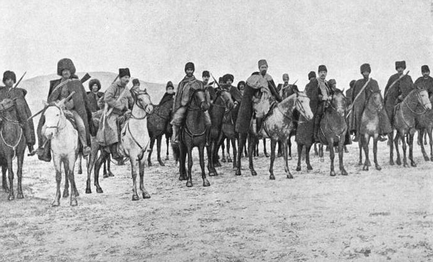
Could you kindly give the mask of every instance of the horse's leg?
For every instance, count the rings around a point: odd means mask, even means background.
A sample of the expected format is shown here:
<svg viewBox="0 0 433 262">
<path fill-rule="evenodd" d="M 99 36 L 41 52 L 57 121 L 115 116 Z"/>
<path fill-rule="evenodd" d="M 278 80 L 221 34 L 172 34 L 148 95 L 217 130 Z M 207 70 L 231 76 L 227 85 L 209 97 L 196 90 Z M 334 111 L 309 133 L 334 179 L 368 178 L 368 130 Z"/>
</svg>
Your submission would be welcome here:
<svg viewBox="0 0 433 262">
<path fill-rule="evenodd" d="M 238 160 L 237 159 L 237 152 L 238 148 L 237 150 L 236 140 L 234 136 L 233 135 L 230 139 L 231 143 L 232 143 L 233 153 L 233 169 L 236 168 L 237 165 L 236 164 Z"/>
<path fill-rule="evenodd" d="M 91 193 L 91 185 L 90 187 L 91 182 L 91 178 L 92 170 L 94 170 L 96 163 L 97 155 L 98 157 L 99 145 L 97 150 L 92 140 L 92 150 L 89 156 L 89 160 L 87 164 L 87 173 L 86 188 L 85 193 L 87 194 Z M 101 153 L 102 155 L 102 152 Z"/>
<path fill-rule="evenodd" d="M 360 141 L 363 140 L 363 142 L 362 143 L 365 155 L 365 161 L 363 166 L 363 170 L 366 171 L 368 171 L 369 167 L 371 164 L 369 158 L 369 147 L 370 135 L 366 134 L 365 135 L 360 137 Z M 360 154 L 361 156 L 361 152 L 360 150 Z"/>
<path fill-rule="evenodd" d="M 429 161 L 429 158 L 425 150 L 424 143 L 423 144 L 424 130 L 426 129 L 420 129 L 418 133 L 418 145 L 420 145 L 421 149 L 421 151 L 423 155 L 425 161 Z"/>
<path fill-rule="evenodd" d="M 230 138 L 226 136 L 226 140 L 227 146 L 226 144 L 227 154 L 227 162 L 231 163 L 233 161 L 230 154 L 230 146 L 231 140 Z"/>
<path fill-rule="evenodd" d="M 374 161 L 376 169 L 380 171 L 381 170 L 381 166 L 378 164 L 377 155 L 377 147 L 379 136 L 379 134 L 375 134 L 373 140 L 374 138 L 373 143 L 374 143 L 373 146 Z"/>
<path fill-rule="evenodd" d="M 264 152 L 265 157 L 269 157 L 269 154 L 267 153 L 266 142 L 266 138 L 263 138 L 263 142 Z"/>
<path fill-rule="evenodd" d="M 186 149 L 184 144 L 183 143 L 179 143 L 179 180 L 187 180 L 186 167 Z"/>
<path fill-rule="evenodd" d="M 78 163 L 78 169 L 77 173 L 80 174 L 82 174 L 82 154 L 79 154 L 78 157 L 77 161 Z"/>
<path fill-rule="evenodd" d="M 301 164 L 302 154 L 303 148 L 303 144 L 299 143 L 298 142 L 297 147 L 298 159 L 296 171 L 301 171 Z"/>
<path fill-rule="evenodd" d="M 330 175 L 335 177 L 336 173 L 334 169 L 334 160 L 335 156 L 334 147 L 334 142 L 333 138 L 329 138 L 331 139 L 328 139 L 328 146 L 330 153 Z M 322 146 L 322 150 L 323 152 L 323 148 Z"/>
<path fill-rule="evenodd" d="M 396 133 L 396 135 L 394 139 L 394 144 L 397 157 L 396 162 L 397 165 L 401 165 L 401 161 L 399 149 L 398 144 L 399 144 L 400 134 L 398 130 Z"/>
<path fill-rule="evenodd" d="M 136 158 L 134 157 L 130 157 L 131 171 L 133 185 L 132 192 L 133 190 L 132 201 L 136 201 L 139 200 L 137 189 L 137 173 L 139 168 L 139 164 Z"/>
<path fill-rule="evenodd" d="M 159 137 L 158 135 L 157 142 L 157 159 L 159 163 L 160 166 L 165 166 L 165 165 L 161 158 L 161 145 L 162 135 L 160 135 Z"/>
<path fill-rule="evenodd" d="M 408 167 L 407 158 L 407 144 L 406 139 L 407 139 L 405 134 L 403 132 L 401 136 L 400 134 L 401 142 L 402 142 L 403 154 L 403 167 Z"/>
<path fill-rule="evenodd" d="M 106 159 L 104 163 L 105 164 L 107 165 L 107 170 L 109 177 L 114 177 L 114 175 L 111 171 L 111 158 L 110 154 L 107 154 Z"/>
<path fill-rule="evenodd" d="M 7 166 L 2 166 L 2 182 L 3 188 L 7 194 L 8 192 L 9 194 L 9 188 L 7 184 L 8 183 L 7 178 Z"/>
<path fill-rule="evenodd" d="M 188 158 L 188 166 L 187 177 L 187 181 L 186 185 L 187 187 L 191 187 L 193 186 L 192 181 L 192 169 L 193 163 L 192 148 L 187 148 Z"/>
<path fill-rule="evenodd" d="M 208 158 L 208 162 L 209 176 L 214 176 L 218 175 L 218 174 L 215 168 L 215 161 L 218 142 L 219 144 L 222 138 L 222 134 L 220 134 L 220 135 L 216 140 L 214 139 L 210 139 L 208 148 L 208 155 L 210 155 L 210 158 Z"/>
<path fill-rule="evenodd" d="M 14 178 L 13 165 L 13 160 L 11 155 L 8 155 L 7 158 L 7 166 L 9 181 L 9 193 L 8 200 L 12 200 L 15 198 L 14 193 L 13 182 Z"/>
<path fill-rule="evenodd" d="M 428 127 L 427 132 L 429 138 L 430 154 L 430 161 L 433 161 L 433 145 L 432 130 L 433 129 L 429 128 Z"/>
<path fill-rule="evenodd" d="M 307 170 L 313 170 L 313 169 L 310 163 L 310 152 L 312 145 L 313 144 L 309 144 L 305 145 L 306 152 L 305 153 L 307 166 Z"/>
<path fill-rule="evenodd" d="M 222 141 L 217 144 L 221 147 L 222 154 L 222 158 L 221 160 L 224 164 L 226 162 L 225 151 L 224 136 L 222 140 Z"/>
<path fill-rule="evenodd" d="M 152 137 L 151 138 L 149 149 L 149 152 L 147 162 L 148 160 L 148 166 L 152 166 L 151 157 L 153 151 L 153 147 L 155 142 L 155 138 L 154 136 Z"/>
<path fill-rule="evenodd" d="M 166 139 L 166 159 L 164 160 L 169 160 L 169 138 L 167 134 L 165 135 Z"/>
<path fill-rule="evenodd" d="M 390 165 L 394 165 L 393 155 L 394 145 L 393 136 L 393 132 L 392 132 L 388 134 L 388 144 L 390 147 L 390 156 L 389 163 Z"/>
<path fill-rule="evenodd" d="M 253 135 L 249 135 L 248 137 L 249 155 L 249 167 L 252 176 L 256 176 L 257 174 L 255 170 L 254 169 L 253 159 L 253 155 L 252 153 L 258 141 L 257 140 Z"/>
<path fill-rule="evenodd" d="M 317 146 L 317 143 L 316 142 L 312 142 L 314 143 L 314 152 L 317 157 L 319 154 Z"/>
<path fill-rule="evenodd" d="M 269 171 L 270 175 L 269 179 L 274 180 L 275 180 L 275 177 L 273 172 L 273 168 L 275 159 L 275 152 L 277 141 L 271 138 L 271 149 L 270 166 Z"/>
<path fill-rule="evenodd" d="M 109 174 L 107 168 L 107 161 L 104 161 L 102 165 L 103 165 L 103 178 L 108 178 L 109 176 Z"/>
<path fill-rule="evenodd" d="M 367 142 L 365 141 L 364 140 L 364 136 L 360 135 L 359 138 L 358 144 L 359 150 L 359 160 L 358 165 L 361 166 L 363 165 L 362 156 L 363 144 Z"/>
<path fill-rule="evenodd" d="M 70 205 L 73 206 L 77 206 L 77 201 L 74 190 L 75 183 L 74 176 L 74 170 L 73 166 L 74 162 L 74 157 L 69 157 L 69 159 L 66 159 L 64 162 L 64 166 L 65 174 L 67 174 L 66 179 L 69 180 L 70 180 L 71 187 L 70 200 Z"/>
<path fill-rule="evenodd" d="M 22 187 L 22 173 L 24 156 L 24 152 L 21 154 L 17 154 L 17 199 L 23 199 L 24 197 Z"/>
<path fill-rule="evenodd" d="M 319 143 L 319 150 L 318 154 L 319 156 L 320 162 L 324 162 L 324 157 L 323 148 L 323 144 L 321 143 Z"/>
<path fill-rule="evenodd" d="M 292 160 L 292 153 L 291 148 L 292 144 L 291 142 L 291 138 L 289 135 L 289 139 L 288 139 L 286 144 L 284 145 L 283 146 L 283 151 L 285 146 L 286 150 L 288 147 L 288 159 L 291 160 Z"/>
<path fill-rule="evenodd" d="M 239 133 L 238 136 L 238 144 L 240 149 L 238 152 L 236 170 L 235 175 L 241 175 L 241 160 L 242 152 L 245 148 L 246 149 L 245 143 L 246 143 L 247 134 L 245 133 Z M 244 155 L 247 156 L 247 154 Z"/>
<path fill-rule="evenodd" d="M 412 168 L 417 166 L 413 158 L 413 148 L 414 138 L 414 134 L 411 134 L 409 131 L 408 136 L 409 152 L 409 159 L 411 163 Z"/>
<path fill-rule="evenodd" d="M 206 177 L 205 169 L 204 152 L 204 145 L 202 145 L 198 147 L 199 151 L 199 160 L 202 173 L 203 186 L 206 187 L 210 186 L 210 184 L 207 178 Z"/>
<path fill-rule="evenodd" d="M 63 165 L 65 177 L 65 182 L 63 194 L 63 198 L 65 198 L 69 197 L 69 184 L 68 169 L 66 169 L 65 164 L 65 162 L 68 160 L 64 160 L 63 163 L 64 167 Z"/>
<path fill-rule="evenodd" d="M 99 174 L 100 168 L 104 162 L 105 162 L 107 157 L 110 154 L 106 152 L 102 149 L 100 155 L 96 161 L 94 167 L 94 185 L 96 188 L 97 193 L 103 193 L 103 191 L 99 184 Z M 89 178 L 87 182 L 87 186 L 89 189 L 89 193 L 91 193 L 90 188 L 90 180 Z M 86 188 L 86 192 L 87 194 L 87 190 Z"/>
<path fill-rule="evenodd" d="M 139 167 L 140 185 L 140 190 L 142 191 L 142 195 L 143 199 L 147 199 L 151 198 L 150 194 L 147 191 L 144 186 L 144 176 L 145 164 L 144 166 L 145 160 L 142 159 L 142 160 L 138 162 Z"/>
<path fill-rule="evenodd" d="M 287 175 L 286 175 L 288 179 L 293 179 L 293 177 L 289 169 L 288 160 L 289 160 L 288 155 L 287 142 L 284 142 L 283 145 L 283 149 L 285 165 L 285 171 Z"/>
<path fill-rule="evenodd" d="M 341 175 L 345 176 L 348 175 L 348 174 L 344 167 L 343 157 L 344 155 L 344 151 L 343 149 L 345 141 L 345 134 L 341 136 L 340 135 L 338 148 L 339 160 L 339 167 L 341 174 Z"/>
<path fill-rule="evenodd" d="M 57 185 L 55 198 L 53 202 L 52 201 L 52 206 L 59 206 L 60 204 L 60 195 L 61 197 L 60 186 L 62 177 L 61 170 L 61 160 L 59 156 L 53 155 L 53 162 L 55 167 L 56 173 L 56 183 Z"/>
</svg>

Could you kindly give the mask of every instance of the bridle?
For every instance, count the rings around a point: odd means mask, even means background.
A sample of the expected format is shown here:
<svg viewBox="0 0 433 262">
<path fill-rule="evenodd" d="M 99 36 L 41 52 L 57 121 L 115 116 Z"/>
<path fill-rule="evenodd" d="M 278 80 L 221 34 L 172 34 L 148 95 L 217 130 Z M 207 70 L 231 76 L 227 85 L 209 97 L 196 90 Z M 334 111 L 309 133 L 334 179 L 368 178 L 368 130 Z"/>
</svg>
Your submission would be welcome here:
<svg viewBox="0 0 433 262">
<path fill-rule="evenodd" d="M 328 106 L 329 106 L 340 115 L 342 115 L 341 112 L 340 114 L 338 108 L 336 108 L 332 102 L 327 101 Z M 343 96 L 343 100 L 347 99 L 346 98 L 342 92 L 334 92 L 334 94 L 332 94 L 332 100 L 334 100 L 334 98 L 336 95 L 337 94 L 341 94 Z M 343 107 L 343 114 L 346 112 L 346 108 Z"/>
<path fill-rule="evenodd" d="M 419 103 L 422 107 L 422 110 L 424 110 L 420 113 L 416 112 L 416 111 L 411 108 L 410 107 L 408 101 L 407 103 L 407 99 L 404 99 L 403 102 L 408 108 L 411 112 L 417 115 L 421 115 L 425 114 L 428 109 L 425 107 L 430 104 L 431 104 L 430 100 L 427 101 L 429 102 L 424 104 L 422 101 L 420 94 L 421 91 L 417 91 L 416 96 Z M 416 103 L 417 105 L 419 104 L 417 103 Z"/>
<path fill-rule="evenodd" d="M 139 108 L 145 112 L 145 115 L 142 117 L 136 117 L 132 112 L 131 114 L 131 118 L 138 120 L 140 120 L 146 118 L 148 115 L 146 111 L 148 107 L 151 103 L 147 103 L 144 107 L 140 102 L 139 104 L 138 97 L 140 95 L 144 95 L 148 97 L 150 102 L 150 96 L 147 92 L 143 91 L 142 92 L 136 93 L 135 92 L 134 100 L 134 104 Z"/>
<path fill-rule="evenodd" d="M 200 92 L 204 93 L 205 91 L 201 89 L 197 89 L 193 91 L 191 95 L 190 99 L 188 103 L 188 105 L 187 105 L 189 110 L 194 111 L 201 110 L 201 104 L 205 103 L 206 102 L 206 98 L 204 101 L 198 101 L 201 103 L 195 103 L 198 104 L 196 107 L 194 107 L 190 104 L 193 104 L 191 103 L 193 99 L 197 99 L 195 94 L 198 92 Z"/>
<path fill-rule="evenodd" d="M 56 124 L 57 125 L 50 126 L 46 126 L 46 128 L 56 129 L 58 133 L 59 130 L 61 130 L 66 127 L 66 125 L 65 121 L 63 126 L 60 126 L 61 122 L 62 116 L 64 116 L 64 113 L 62 108 L 54 104 L 52 105 L 50 105 L 45 108 L 45 110 L 50 107 L 55 107 L 59 110 L 60 114 L 60 116 Z"/>
</svg>

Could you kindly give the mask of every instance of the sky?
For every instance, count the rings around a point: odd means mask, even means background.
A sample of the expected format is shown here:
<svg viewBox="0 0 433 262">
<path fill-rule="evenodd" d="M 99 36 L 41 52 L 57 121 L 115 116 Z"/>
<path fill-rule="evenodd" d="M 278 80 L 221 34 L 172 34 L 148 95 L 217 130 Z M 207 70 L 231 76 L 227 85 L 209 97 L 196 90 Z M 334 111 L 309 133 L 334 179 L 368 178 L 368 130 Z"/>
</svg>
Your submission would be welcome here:
<svg viewBox="0 0 433 262">
<path fill-rule="evenodd" d="M 185 62 L 192 61 L 196 64 L 196 76 L 200 78 L 202 70 L 208 70 L 216 77 L 229 73 L 235 75 L 235 83 L 246 78 L 257 69 L 257 60 L 264 59 L 268 60 L 270 74 L 276 83 L 281 82 L 282 73 L 289 73 L 292 84 L 297 79 L 301 90 L 307 82 L 308 71 L 317 71 L 318 65 L 325 64 L 328 69 L 328 78 L 335 78 L 339 88 L 347 88 L 350 80 L 360 78 L 359 66 L 363 63 L 370 63 L 373 71 L 371 76 L 378 80 L 382 90 L 390 75 L 395 73 L 394 61 L 405 60 L 414 80 L 421 75 L 420 66 L 427 63 L 433 69 L 432 49 L 433 45 L 431 0 L 404 1 L 400 0 L 332 0 L 328 1 L 312 0 L 284 0 L 266 1 L 246 0 L 230 1 L 226 0 L 190 1 L 87 0 L 63 1 L 42 0 L 36 1 L 2 0 L 0 22 L 1 42 L 0 71 L 13 70 L 19 76 L 27 70 L 26 78 L 55 73 L 58 60 L 67 56 L 73 60 L 78 72 L 91 72 L 100 71 L 117 72 L 119 67 L 129 67 L 132 75 L 148 82 L 165 83 L 170 80 L 177 83 L 183 78 Z"/>
</svg>

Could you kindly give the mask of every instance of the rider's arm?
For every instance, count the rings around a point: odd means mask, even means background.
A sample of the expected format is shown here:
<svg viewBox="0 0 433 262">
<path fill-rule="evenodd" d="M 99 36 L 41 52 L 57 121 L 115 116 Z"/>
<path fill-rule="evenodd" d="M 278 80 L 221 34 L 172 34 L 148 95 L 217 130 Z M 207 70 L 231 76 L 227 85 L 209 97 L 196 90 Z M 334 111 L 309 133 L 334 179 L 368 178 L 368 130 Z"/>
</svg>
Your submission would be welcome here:
<svg viewBox="0 0 433 262">
<path fill-rule="evenodd" d="M 117 91 L 116 84 L 113 84 L 107 89 L 105 94 L 104 97 L 105 102 L 111 107 L 115 108 L 119 110 L 123 110 L 125 107 L 124 103 L 122 103 L 122 99 L 121 98 L 118 102 L 117 99 L 116 97 L 115 99 L 116 91 Z"/>
</svg>

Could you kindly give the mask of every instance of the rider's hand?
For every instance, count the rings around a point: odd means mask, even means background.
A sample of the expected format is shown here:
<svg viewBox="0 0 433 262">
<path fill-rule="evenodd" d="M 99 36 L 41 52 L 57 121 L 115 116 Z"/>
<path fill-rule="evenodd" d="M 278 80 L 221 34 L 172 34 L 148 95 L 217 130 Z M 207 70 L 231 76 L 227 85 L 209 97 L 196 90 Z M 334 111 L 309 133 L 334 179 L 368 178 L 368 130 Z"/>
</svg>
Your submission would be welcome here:
<svg viewBox="0 0 433 262">
<path fill-rule="evenodd" d="M 131 110 L 128 109 L 125 113 L 126 114 L 124 114 L 127 119 L 129 119 L 130 118 L 132 114 Z"/>
</svg>

